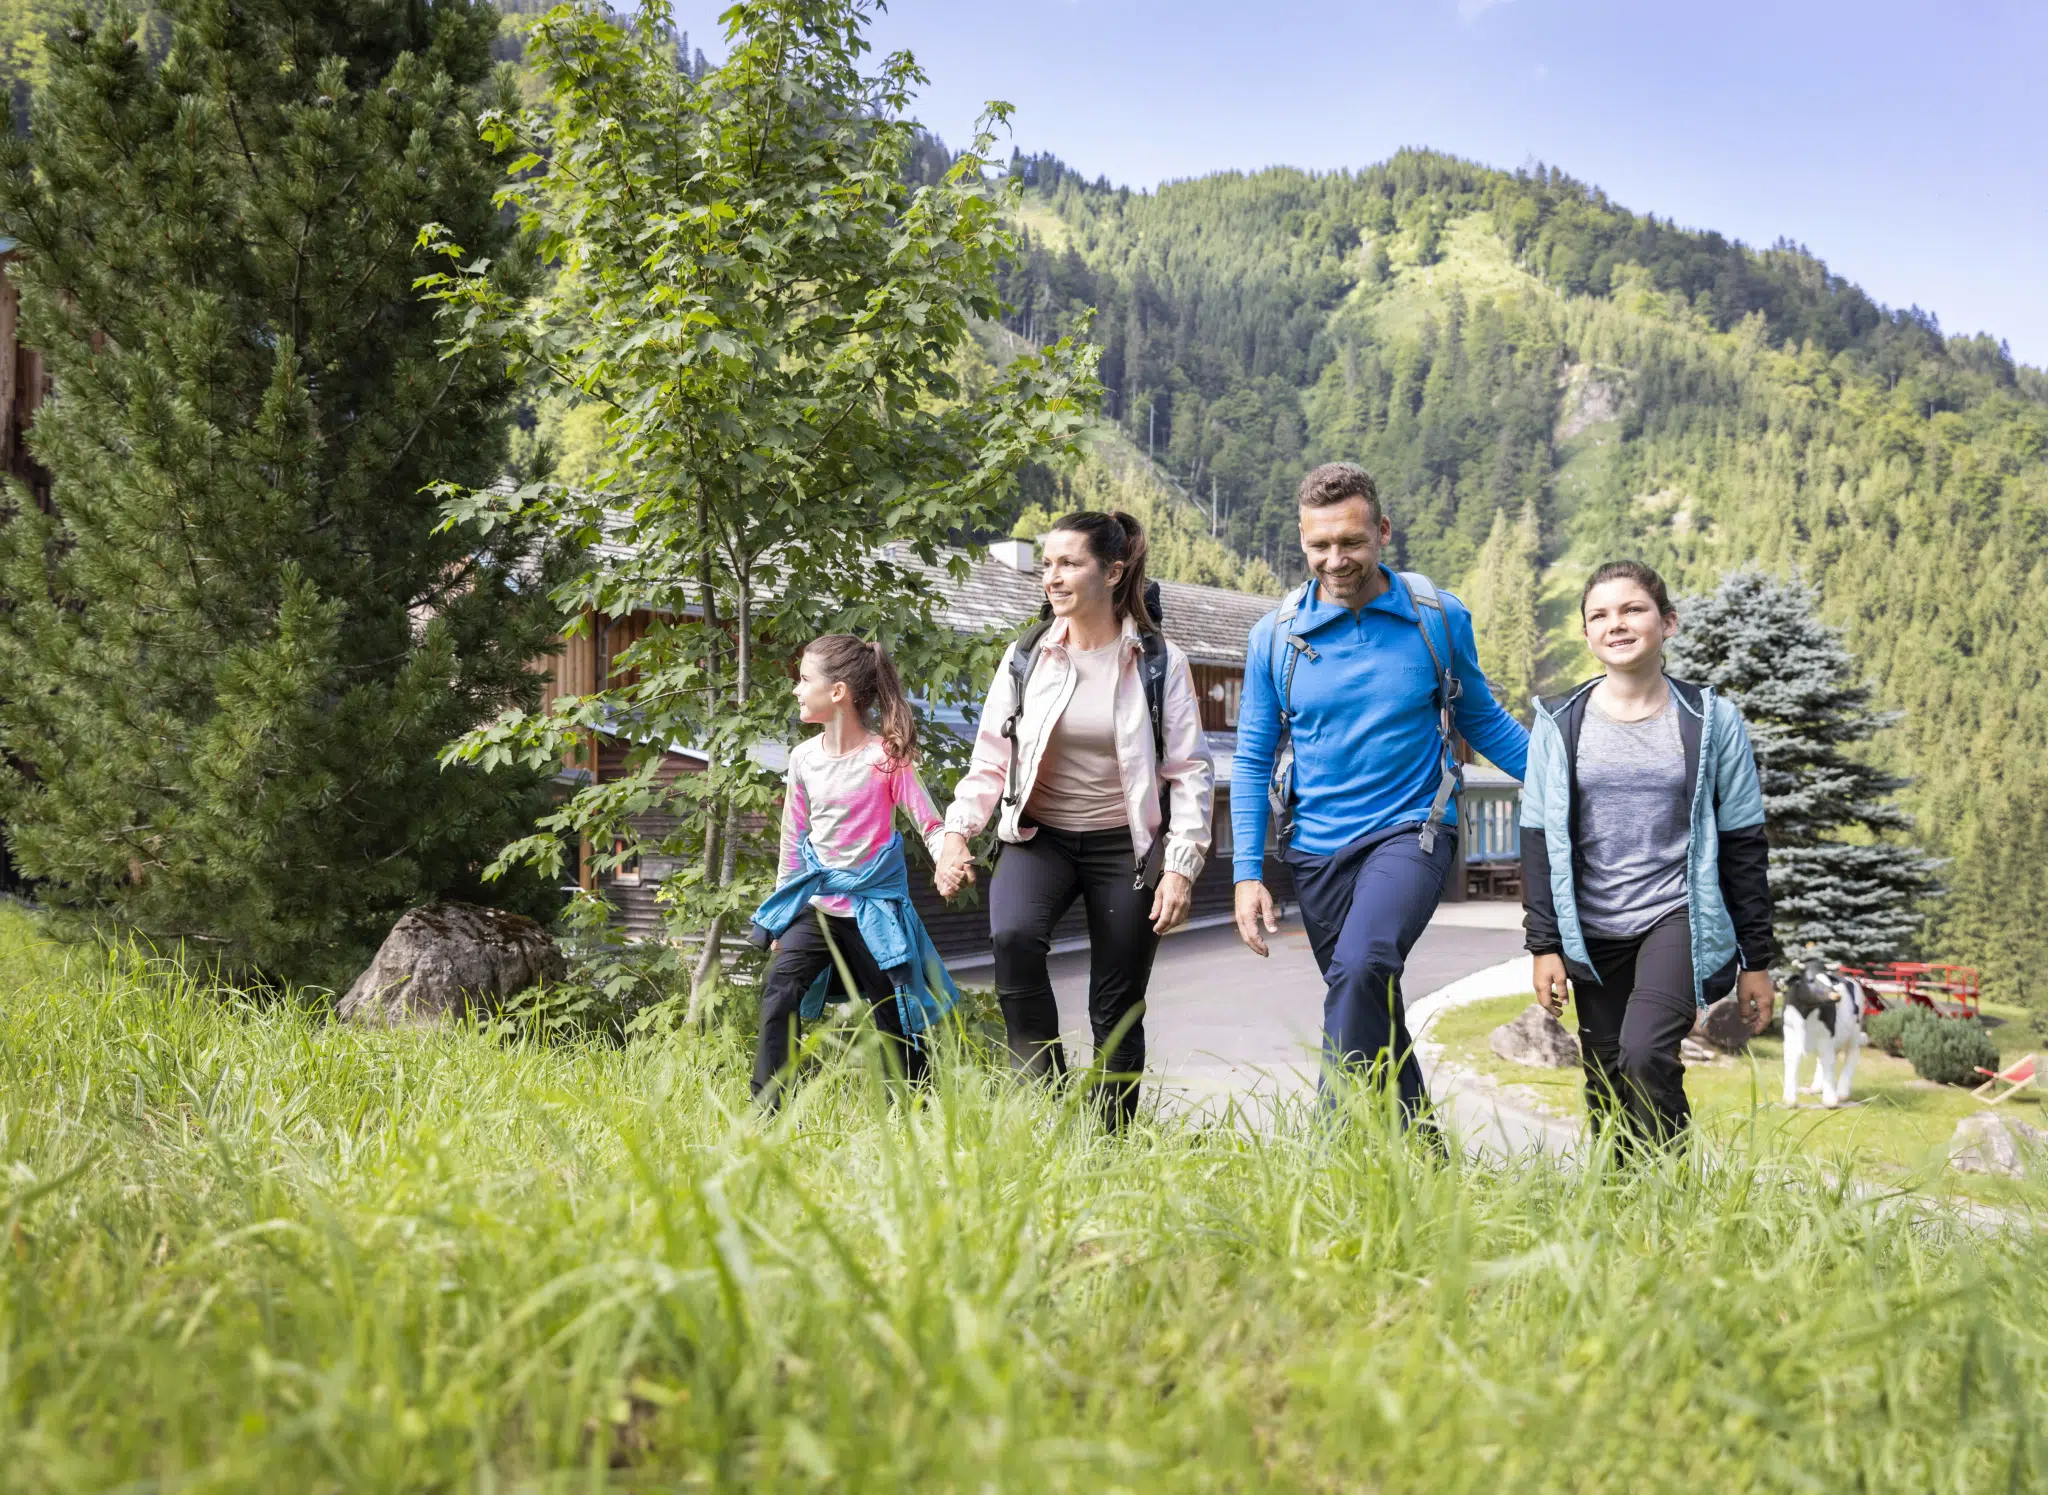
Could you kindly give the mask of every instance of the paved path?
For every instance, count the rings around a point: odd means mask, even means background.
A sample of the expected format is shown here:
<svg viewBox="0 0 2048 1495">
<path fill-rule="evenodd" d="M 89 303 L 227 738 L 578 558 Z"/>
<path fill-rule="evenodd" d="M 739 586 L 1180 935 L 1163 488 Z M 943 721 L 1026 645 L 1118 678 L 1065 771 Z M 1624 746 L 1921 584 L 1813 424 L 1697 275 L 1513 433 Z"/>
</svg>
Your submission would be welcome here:
<svg viewBox="0 0 2048 1495">
<path fill-rule="evenodd" d="M 1154 971 L 1147 1017 L 1149 1068 L 1184 1105 L 1204 1106 L 1231 1095 L 1267 1100 L 1307 1093 L 1314 1085 L 1324 986 L 1297 916 L 1290 916 L 1269 943 L 1273 953 L 1263 960 L 1242 946 L 1230 926 L 1196 930 L 1170 937 L 1162 946 Z M 1519 904 L 1469 903 L 1443 905 L 1411 955 L 1402 986 L 1412 1014 L 1422 1023 L 1444 1003 L 1526 989 Z M 1568 1148 L 1575 1129 L 1495 1099 L 1485 1088 L 1437 1071 L 1427 1037 L 1420 1048 L 1424 1066 L 1466 1144 L 1492 1151 Z M 1078 1061 L 1090 1051 L 1086 1025 L 1087 952 L 1056 955 L 1050 963 L 1071 1057 Z"/>
</svg>

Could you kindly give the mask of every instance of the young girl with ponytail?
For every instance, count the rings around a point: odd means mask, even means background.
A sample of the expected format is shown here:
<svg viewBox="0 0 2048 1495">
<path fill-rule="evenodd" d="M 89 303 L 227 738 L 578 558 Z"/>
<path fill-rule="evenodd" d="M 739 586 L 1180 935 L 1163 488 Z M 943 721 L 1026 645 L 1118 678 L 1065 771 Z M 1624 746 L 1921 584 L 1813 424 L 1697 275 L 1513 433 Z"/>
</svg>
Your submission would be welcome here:
<svg viewBox="0 0 2048 1495">
<path fill-rule="evenodd" d="M 888 1063 L 914 1083 L 928 1072 L 924 1033 L 958 1000 L 955 989 L 911 904 L 902 840 L 893 827 L 901 809 L 937 856 L 943 834 L 941 820 L 915 769 L 916 721 L 894 666 L 880 645 L 839 633 L 814 640 L 803 653 L 795 693 L 802 722 L 823 727 L 790 753 L 781 830 L 781 868 L 777 889 L 755 914 L 752 937 L 758 945 L 774 941 L 776 954 L 764 981 L 752 1093 L 765 1106 L 778 1105 L 798 1018 L 819 1016 L 831 972 L 840 965 L 872 1006 Z"/>
<path fill-rule="evenodd" d="M 949 809 L 935 883 L 947 898 L 974 875 L 968 841 L 995 816 L 1003 848 L 989 892 L 996 986 L 1014 1062 L 1027 1072 L 1052 1076 L 1065 1071 L 1058 1011 L 1047 965 L 1052 929 L 1078 897 L 1087 911 L 1091 967 L 1088 1008 L 1100 1068 L 1112 1078 L 1097 1092 L 1108 1128 L 1119 1129 L 1136 1113 L 1146 1050 L 1141 1015 L 1159 937 L 1183 922 L 1210 843 L 1214 775 L 1188 662 L 1179 648 L 1159 638 L 1145 580 L 1146 536 L 1129 514 L 1089 511 L 1060 518 L 1044 541 L 1045 620 L 1017 685 L 1017 643 L 1006 653 L 982 715 L 970 766 Z M 1163 649 L 1164 690 L 1156 726 L 1141 671 Z"/>
</svg>

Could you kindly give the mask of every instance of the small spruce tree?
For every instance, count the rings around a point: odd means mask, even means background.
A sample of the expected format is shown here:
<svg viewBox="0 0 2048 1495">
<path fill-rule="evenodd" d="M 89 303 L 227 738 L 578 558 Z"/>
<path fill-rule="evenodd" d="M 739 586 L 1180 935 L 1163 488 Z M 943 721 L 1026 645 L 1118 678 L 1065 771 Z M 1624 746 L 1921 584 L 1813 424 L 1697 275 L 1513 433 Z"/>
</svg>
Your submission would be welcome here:
<svg viewBox="0 0 2048 1495">
<path fill-rule="evenodd" d="M 1472 611 L 1481 667 L 1504 707 L 1526 721 L 1536 689 L 1543 643 L 1538 614 L 1541 573 L 1539 524 L 1533 502 L 1525 502 L 1519 522 L 1511 522 L 1505 509 L 1495 510 L 1491 531 L 1459 596 Z"/>
<path fill-rule="evenodd" d="M 504 536 L 436 535 L 435 480 L 485 484 L 500 467 L 509 379 L 502 361 L 481 350 L 442 360 L 433 305 L 413 285 L 431 265 L 415 240 L 428 221 L 456 224 L 480 255 L 499 257 L 510 233 L 491 203 L 497 176 L 474 119 L 491 102 L 492 9 L 464 0 L 395 5 L 379 0 L 169 0 L 170 47 L 158 62 L 119 10 L 54 34 L 31 137 L 0 131 L 0 225 L 22 242 L 23 338 L 48 357 L 56 389 L 32 429 L 35 454 L 54 475 L 54 517 L 36 513 L 14 486 L 0 530 L 0 742 L 11 766 L 0 780 L 11 850 L 46 902 L 78 918 L 193 947 L 247 972 L 333 984 L 346 979 L 399 911 L 432 895 L 480 896 L 482 863 L 545 807 L 544 776 L 441 769 L 436 755 L 452 737 L 538 690 L 530 662 L 548 647 L 553 616 L 525 551 Z M 493 901 L 539 905 L 538 881 L 498 886 Z"/>
<path fill-rule="evenodd" d="M 1817 617 L 1815 592 L 1803 583 L 1745 569 L 1727 575 L 1713 594 L 1679 604 L 1683 628 L 1668 648 L 1671 673 L 1713 688 L 1738 704 L 1748 725 L 1760 775 L 1770 844 L 1770 879 L 1779 939 L 1791 959 L 1810 951 L 1826 960 L 1863 964 L 1902 958 L 1922 930 L 1924 901 L 1936 892 L 1936 861 L 1899 835 L 1912 824 L 1894 797 L 1907 783 L 1849 753 L 1898 718 L 1876 709 L 1840 634 Z"/>
</svg>

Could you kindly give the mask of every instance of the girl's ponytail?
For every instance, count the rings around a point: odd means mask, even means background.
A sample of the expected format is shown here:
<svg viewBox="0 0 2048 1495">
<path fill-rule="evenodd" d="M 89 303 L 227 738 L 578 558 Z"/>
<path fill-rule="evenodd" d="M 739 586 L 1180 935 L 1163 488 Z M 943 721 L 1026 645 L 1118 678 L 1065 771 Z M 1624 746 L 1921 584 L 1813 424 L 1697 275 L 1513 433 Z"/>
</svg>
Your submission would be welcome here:
<svg viewBox="0 0 2048 1495">
<path fill-rule="evenodd" d="M 892 768 L 912 763 L 916 745 L 915 715 L 892 661 L 879 643 L 870 643 L 844 633 L 816 638 L 805 650 L 826 680 L 847 684 L 855 709 L 864 721 L 875 722 Z"/>
<path fill-rule="evenodd" d="M 886 651 L 878 641 L 867 644 L 873 664 L 873 698 L 886 755 L 894 767 L 903 767 L 913 763 L 916 746 L 916 725 L 914 713 L 897 671 Z"/>
</svg>

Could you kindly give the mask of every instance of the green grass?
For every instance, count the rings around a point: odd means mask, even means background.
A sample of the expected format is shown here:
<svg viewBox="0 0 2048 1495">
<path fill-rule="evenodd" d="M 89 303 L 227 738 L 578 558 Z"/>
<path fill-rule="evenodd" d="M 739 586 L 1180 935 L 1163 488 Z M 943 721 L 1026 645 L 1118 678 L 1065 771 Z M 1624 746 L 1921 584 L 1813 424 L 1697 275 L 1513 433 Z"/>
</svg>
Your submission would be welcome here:
<svg viewBox="0 0 2048 1495">
<path fill-rule="evenodd" d="M 0 913 L 0 1464 L 8 1491 L 350 1491 L 774 1489 L 1578 1491 L 1608 1489 L 1983 1491 L 2039 1487 L 2048 1364 L 2048 1248 L 2027 1232 L 1987 1235 L 1853 1193 L 1786 1152 L 1696 1154 L 1641 1170 L 1436 1166 L 1363 1103 L 1336 1136 L 1287 1111 L 1270 1130 L 1160 1120 L 1117 1142 L 1095 1135 L 1080 1099 L 1016 1087 L 955 1046 L 928 1096 L 892 1110 L 863 1053 L 828 1054 L 782 1118 L 760 1125 L 744 1112 L 744 1048 L 734 1034 L 615 1047 L 511 1045 L 476 1033 L 365 1033 L 245 1000 L 132 957 L 52 950 L 20 915 Z"/>
<path fill-rule="evenodd" d="M 1778 1037 L 1764 1037 L 1753 1042 L 1754 1068 L 1746 1057 L 1687 1067 L 1685 1084 L 1696 1118 L 1705 1129 L 1728 1136 L 1748 1135 L 1752 1126 L 1769 1140 L 1834 1165 L 1848 1157 L 1872 1177 L 1997 1201 L 2022 1201 L 2035 1195 L 2002 1180 L 1960 1176 L 1946 1170 L 1947 1150 L 1958 1122 L 1985 1109 L 1966 1090 L 1919 1080 L 1908 1062 L 1867 1046 L 1860 1055 L 1853 1081 L 1853 1104 L 1831 1111 L 1821 1107 L 1817 1096 L 1803 1095 L 1797 1111 L 1782 1107 L 1783 1046 Z M 1534 1000 L 1529 994 L 1451 1008 L 1438 1019 L 1429 1035 L 1455 1063 L 1517 1087 L 1545 1109 L 1569 1118 L 1585 1116 L 1583 1082 L 1579 1069 L 1542 1069 L 1510 1063 L 1493 1054 L 1487 1043 L 1493 1029 L 1515 1017 Z M 1998 1109 L 2031 1125 L 2045 1125 L 2040 1098 L 2027 1091 Z M 2024 1050 L 2024 1034 L 2004 1040 L 2014 1059 Z M 2007 1026 L 1990 1030 L 1995 1042 L 2019 1030 Z M 1569 1007 L 1561 1020 L 1566 1028 L 1576 1032 L 1576 1018 Z"/>
</svg>

